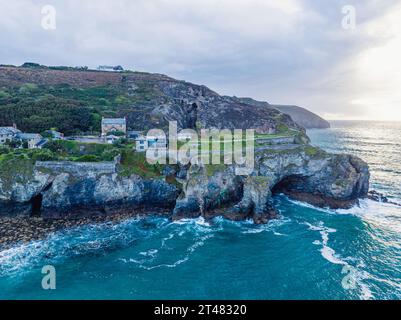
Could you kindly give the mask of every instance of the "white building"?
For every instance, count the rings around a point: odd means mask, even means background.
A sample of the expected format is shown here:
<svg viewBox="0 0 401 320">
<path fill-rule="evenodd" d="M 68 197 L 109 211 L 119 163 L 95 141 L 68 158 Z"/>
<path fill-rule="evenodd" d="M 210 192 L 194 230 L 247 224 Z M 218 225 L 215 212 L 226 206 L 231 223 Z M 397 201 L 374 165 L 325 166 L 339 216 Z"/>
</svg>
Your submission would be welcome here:
<svg viewBox="0 0 401 320">
<path fill-rule="evenodd" d="M 119 65 L 115 66 L 103 65 L 99 65 L 97 69 L 100 71 L 116 72 L 120 72 L 124 71 L 123 67 Z"/>
<path fill-rule="evenodd" d="M 18 134 L 22 132 L 15 127 L 17 126 L 13 126 L 11 127 L 0 127 L 0 145 L 2 145 L 6 143 L 7 142 L 11 142 L 17 135 Z"/>
<path fill-rule="evenodd" d="M 108 144 L 112 144 L 120 139 L 121 137 L 113 135 L 107 135 L 105 138 L 105 139 Z"/>
<path fill-rule="evenodd" d="M 167 142 L 166 138 L 157 137 L 153 136 L 146 136 L 140 135 L 139 137 L 135 139 L 136 143 L 136 151 L 140 152 L 144 152 L 148 150 L 149 149 L 166 149 L 167 147 Z"/>
</svg>

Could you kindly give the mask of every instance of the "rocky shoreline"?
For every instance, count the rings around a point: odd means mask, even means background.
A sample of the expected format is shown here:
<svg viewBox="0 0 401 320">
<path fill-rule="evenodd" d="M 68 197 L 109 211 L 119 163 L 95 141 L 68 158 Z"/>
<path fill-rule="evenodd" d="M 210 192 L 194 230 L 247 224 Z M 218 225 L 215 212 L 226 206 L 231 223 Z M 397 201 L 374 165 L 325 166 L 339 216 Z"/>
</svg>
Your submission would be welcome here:
<svg viewBox="0 0 401 320">
<path fill-rule="evenodd" d="M 122 208 L 118 211 L 116 207 L 115 210 L 103 215 L 97 210 L 86 210 L 87 214 L 83 214 L 61 218 L 26 217 L 22 216 L 14 217 L 0 217 L 0 251 L 8 249 L 16 245 L 29 243 L 30 241 L 42 240 L 54 233 L 68 229 L 88 225 L 93 225 L 106 223 L 117 224 L 130 219 L 143 217 L 151 215 L 169 218 L 173 221 L 185 218 L 191 218 L 191 216 L 175 216 L 166 210 L 146 209 L 127 210 Z M 289 190 L 282 190 L 282 193 L 292 199 L 311 204 L 315 207 L 336 209 L 349 208 L 359 204 L 359 199 L 338 202 L 321 196 L 305 193 L 299 193 Z M 231 211 L 229 206 L 206 212 L 202 217 L 208 220 L 220 216 L 228 220 L 237 221 L 242 221 L 250 218 L 247 214 Z M 272 208 L 267 214 L 257 217 L 252 217 L 255 224 L 266 224 L 271 220 L 279 218 L 279 212 Z M 372 189 L 368 194 L 367 198 L 373 201 L 392 204 L 400 206 L 400 204 L 389 201 L 386 196 Z M 195 214 L 192 218 L 199 217 Z"/>
<path fill-rule="evenodd" d="M 19 244 L 25 244 L 33 241 L 42 240 L 54 233 L 68 229 L 81 226 L 107 223 L 116 224 L 132 218 L 142 217 L 149 214 L 144 211 L 134 211 L 130 212 L 126 212 L 110 215 L 102 215 L 94 214 L 83 217 L 73 219 L 67 218 L 52 219 L 39 217 L 0 217 L 0 251 L 8 249 Z M 159 211 L 152 211 L 152 215 L 157 216 L 168 216 L 167 212 Z"/>
<path fill-rule="evenodd" d="M 139 218 L 147 216 L 157 216 L 169 218 L 173 221 L 179 220 L 185 217 L 173 217 L 170 212 L 162 210 L 148 210 L 144 209 L 138 210 L 126 210 L 122 209 L 119 213 L 116 209 L 112 214 L 101 214 L 96 210 L 87 210 L 87 215 L 77 215 L 66 218 L 54 218 L 32 217 L 19 216 L 15 217 L 8 216 L 6 217 L 0 217 L 0 251 L 8 249 L 19 244 L 26 244 L 33 241 L 42 240 L 54 233 L 72 228 L 89 225 L 93 225 L 106 223 L 117 224 L 132 218 Z M 221 209 L 208 212 L 203 216 L 206 220 L 210 220 L 218 216 L 220 216 L 228 220 L 237 221 L 242 221 L 248 218 L 244 215 L 234 214 L 221 208 Z M 273 219 L 278 218 L 278 211 L 272 210 L 269 216 L 258 220 L 253 220 L 257 224 L 264 224 Z"/>
</svg>

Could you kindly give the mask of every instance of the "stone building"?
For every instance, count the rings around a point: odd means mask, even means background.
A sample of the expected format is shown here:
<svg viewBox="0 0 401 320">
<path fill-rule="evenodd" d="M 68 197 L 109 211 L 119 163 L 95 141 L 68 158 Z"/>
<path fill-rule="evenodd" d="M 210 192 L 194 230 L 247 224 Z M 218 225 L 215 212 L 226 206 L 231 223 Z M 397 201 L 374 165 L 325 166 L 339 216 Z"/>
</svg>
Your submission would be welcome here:
<svg viewBox="0 0 401 320">
<path fill-rule="evenodd" d="M 102 133 L 102 137 L 106 137 L 109 133 L 118 132 L 123 132 L 125 136 L 127 132 L 126 118 L 102 118 L 101 127 Z"/>
<path fill-rule="evenodd" d="M 47 141 L 48 140 L 44 139 L 43 138 L 40 134 L 34 133 L 19 133 L 16 135 L 16 139 L 20 140 L 22 143 L 26 142 L 28 148 L 31 149 L 40 149 Z"/>
<path fill-rule="evenodd" d="M 11 142 L 17 135 L 17 134 L 21 133 L 21 131 L 17 129 L 15 125 L 11 127 L 0 127 L 0 145 L 2 145 L 8 142 Z"/>
</svg>

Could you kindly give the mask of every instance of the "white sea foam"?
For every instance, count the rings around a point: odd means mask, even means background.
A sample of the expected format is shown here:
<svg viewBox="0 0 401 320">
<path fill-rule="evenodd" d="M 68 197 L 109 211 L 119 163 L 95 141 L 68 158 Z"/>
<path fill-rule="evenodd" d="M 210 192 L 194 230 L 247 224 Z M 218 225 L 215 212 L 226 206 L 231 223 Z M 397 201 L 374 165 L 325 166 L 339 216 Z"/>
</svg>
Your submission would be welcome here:
<svg viewBox="0 0 401 320">
<path fill-rule="evenodd" d="M 361 270 L 350 265 L 346 260 L 350 260 L 350 258 L 345 259 L 340 256 L 335 250 L 328 245 L 329 239 L 329 235 L 338 231 L 335 229 L 326 227 L 323 222 L 320 221 L 318 225 L 313 225 L 307 222 L 303 223 L 307 225 L 310 230 L 319 232 L 321 236 L 321 241 L 314 241 L 313 244 L 316 245 L 321 245 L 320 254 L 321 252 L 322 257 L 331 263 L 338 265 L 348 266 L 348 267 L 352 268 L 353 272 L 354 279 L 360 290 L 360 299 L 365 300 L 373 299 L 373 295 L 368 285 L 363 282 L 371 276 L 365 271 Z"/>
<path fill-rule="evenodd" d="M 150 249 L 150 250 L 138 253 L 141 255 L 154 258 L 158 252 L 158 250 L 156 249 Z"/>
<path fill-rule="evenodd" d="M 189 259 L 189 257 L 186 257 L 177 261 L 172 264 L 163 264 L 152 266 L 147 267 L 142 264 L 139 265 L 140 268 L 150 271 L 151 270 L 161 268 L 174 268 L 183 263 L 187 262 Z"/>
<path fill-rule="evenodd" d="M 401 234 L 401 207 L 393 204 L 383 203 L 377 202 L 368 199 L 364 199 L 360 201 L 359 206 L 355 206 L 350 209 L 341 209 L 336 211 L 339 213 L 348 214 L 352 214 L 359 217 L 363 220 L 373 225 L 377 228 L 385 229 Z"/>
<path fill-rule="evenodd" d="M 170 254 L 166 254 L 166 241 L 173 239 L 177 233 L 183 235 L 182 230 L 176 230 L 168 235 L 167 237 L 163 238 L 159 249 L 150 249 L 146 251 L 142 251 L 138 253 L 139 258 L 132 257 L 130 258 L 121 258 L 117 260 L 126 263 L 131 263 L 136 264 L 140 268 L 148 271 L 160 268 L 174 268 L 190 260 L 190 257 L 198 248 L 203 246 L 208 239 L 214 237 L 214 233 L 207 233 L 200 236 L 196 234 L 197 227 L 195 226 L 200 225 L 203 229 L 205 225 L 201 222 L 199 225 L 195 220 L 189 221 L 180 224 L 184 224 L 192 228 L 191 236 L 195 235 L 195 242 L 193 243 L 183 251 L 175 250 L 174 256 L 180 257 L 179 259 L 173 262 L 165 262 L 172 257 Z M 178 239 L 176 240 L 180 241 L 182 240 Z"/>
<path fill-rule="evenodd" d="M 337 211 L 327 208 L 323 208 L 314 206 L 308 203 L 292 199 L 287 197 L 288 196 L 283 195 L 288 201 L 296 205 L 312 209 L 323 212 L 331 214 L 335 214 L 336 212 Z"/>
<path fill-rule="evenodd" d="M 241 227 L 243 230 L 240 232 L 243 234 L 256 234 L 266 232 L 272 232 L 274 235 L 279 236 L 284 236 L 286 235 L 279 232 L 277 232 L 277 229 L 291 221 L 288 217 L 280 217 L 279 219 L 275 219 L 270 221 L 266 224 L 260 225 L 255 225 L 253 221 L 250 222 L 252 223 L 244 222 L 237 222 Z"/>
</svg>

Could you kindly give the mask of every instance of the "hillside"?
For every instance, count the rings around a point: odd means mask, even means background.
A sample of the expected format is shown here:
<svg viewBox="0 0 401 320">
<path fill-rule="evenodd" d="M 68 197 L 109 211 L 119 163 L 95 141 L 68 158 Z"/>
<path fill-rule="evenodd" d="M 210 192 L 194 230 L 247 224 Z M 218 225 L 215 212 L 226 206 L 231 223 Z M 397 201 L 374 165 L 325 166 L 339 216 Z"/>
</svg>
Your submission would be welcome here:
<svg viewBox="0 0 401 320">
<path fill-rule="evenodd" d="M 235 98 L 237 101 L 255 106 L 256 107 L 262 107 L 270 109 L 274 109 L 278 110 L 283 113 L 290 115 L 293 120 L 300 126 L 307 129 L 314 129 L 312 128 L 321 129 L 330 128 L 330 123 L 319 116 L 306 109 L 297 106 L 283 105 L 273 105 L 263 101 L 258 101 L 251 98 Z"/>
<path fill-rule="evenodd" d="M 319 129 L 323 129 L 330 128 L 330 123 L 324 119 L 308 110 L 304 108 L 296 106 L 284 105 L 273 105 L 271 106 L 286 114 L 290 115 L 293 120 L 297 123 L 303 127 L 307 129 L 312 129 L 314 128 Z"/>
<path fill-rule="evenodd" d="M 147 130 L 151 128 L 166 129 L 170 120 L 177 120 L 179 128 L 213 128 L 241 129 L 254 128 L 259 133 L 267 133 L 272 127 L 279 132 L 291 129 L 305 131 L 288 116 L 275 109 L 251 105 L 230 97 L 223 97 L 206 87 L 178 80 L 162 75 L 128 71 L 120 72 L 103 72 L 61 67 L 24 67 L 0 66 L 0 126 L 9 125 L 15 122 L 20 129 L 31 132 L 39 132 L 54 127 L 67 134 L 91 132 L 99 132 L 101 117 L 127 117 L 128 127 L 133 130 Z"/>
</svg>

